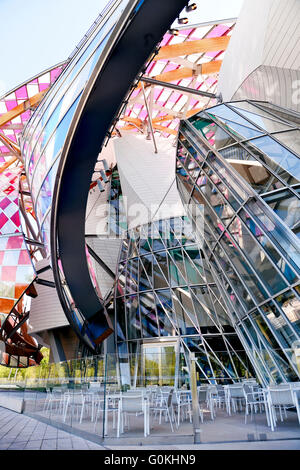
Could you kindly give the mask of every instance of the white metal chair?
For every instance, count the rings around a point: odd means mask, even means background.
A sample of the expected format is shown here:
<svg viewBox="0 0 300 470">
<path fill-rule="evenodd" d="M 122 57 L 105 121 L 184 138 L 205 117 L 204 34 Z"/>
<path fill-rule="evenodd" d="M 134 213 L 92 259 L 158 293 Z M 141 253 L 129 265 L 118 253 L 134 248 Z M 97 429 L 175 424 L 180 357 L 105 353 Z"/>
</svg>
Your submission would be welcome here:
<svg viewBox="0 0 300 470">
<path fill-rule="evenodd" d="M 243 404 L 245 402 L 245 398 L 244 394 L 243 385 L 239 384 L 235 384 L 233 385 L 227 385 L 224 387 L 225 391 L 226 401 L 226 406 L 227 412 L 230 416 L 231 415 L 231 411 L 232 409 L 235 414 L 239 406 L 241 410 L 242 406 L 242 402 Z"/>
<path fill-rule="evenodd" d="M 204 407 L 200 406 L 207 403 L 207 391 L 199 388 L 198 391 L 198 400 L 199 412 L 202 424 L 204 420 L 203 412 L 203 408 Z"/>
<path fill-rule="evenodd" d="M 213 421 L 216 415 L 215 409 L 216 399 L 218 395 L 218 393 L 216 385 L 210 385 L 207 387 L 206 394 L 206 400 L 207 406 L 210 411 L 211 415 L 211 418 Z"/>
<path fill-rule="evenodd" d="M 47 394 L 45 402 L 44 401 L 43 411 L 49 411 L 51 412 L 59 410 L 62 404 L 62 399 L 60 394 L 58 395 L 54 390 L 53 388 L 52 392 L 50 388 L 46 388 L 46 392 Z"/>
<path fill-rule="evenodd" d="M 190 396 L 190 392 L 186 391 L 185 390 L 183 394 L 182 391 L 175 390 L 173 393 L 172 400 L 172 417 L 174 418 L 176 425 L 177 429 L 179 428 L 180 422 L 189 417 L 191 423 L 192 421 L 192 409 Z M 175 420 L 174 411 L 175 409 L 177 413 L 177 420 Z"/>
<path fill-rule="evenodd" d="M 147 398 L 143 394 L 135 395 L 127 394 L 127 393 L 120 396 L 118 400 L 118 418 L 117 433 L 117 437 L 120 437 L 120 433 L 123 433 L 125 425 L 127 425 L 129 429 L 129 424 L 128 415 L 133 414 L 144 414 L 144 435 L 145 437 L 150 434 L 149 417 L 149 402 Z"/>
<path fill-rule="evenodd" d="M 226 399 L 224 387 L 221 385 L 216 385 L 217 393 L 215 397 L 214 396 L 214 400 L 216 404 L 219 408 L 227 406 L 226 405 Z"/>
<path fill-rule="evenodd" d="M 288 386 L 288 387 L 273 388 L 269 388 L 267 392 L 267 396 L 271 428 L 273 432 L 277 422 L 276 409 L 277 408 L 279 409 L 280 417 L 281 421 L 283 421 L 283 415 L 282 411 L 292 407 L 296 408 L 298 420 L 300 426 L 300 409 L 299 402 L 297 394 L 297 390 L 294 390 Z"/>
<path fill-rule="evenodd" d="M 112 427 L 114 430 L 116 427 L 116 416 L 118 412 L 118 396 L 111 398 L 107 393 L 104 401 L 104 394 L 100 393 L 95 395 L 94 396 L 94 432 L 96 429 L 97 423 L 101 412 L 103 413 L 104 425 L 104 436 L 107 436 L 108 422 L 108 418 L 110 412 L 113 418 Z"/>
<path fill-rule="evenodd" d="M 243 390 L 244 390 L 245 402 L 245 425 L 247 422 L 247 415 L 248 417 L 250 411 L 251 417 L 251 421 L 253 418 L 253 412 L 254 412 L 266 410 L 267 406 L 264 395 L 262 391 L 253 391 L 253 389 L 251 386 L 244 383 Z M 269 424 L 268 414 L 266 411 L 268 424 Z"/>
<path fill-rule="evenodd" d="M 70 390 L 64 394 L 63 416 L 63 420 L 65 423 L 69 411 L 72 418 L 74 418 L 76 413 L 76 415 L 78 420 L 82 421 L 84 407 L 85 401 L 85 396 L 83 392 L 84 391 L 78 391 Z"/>
<path fill-rule="evenodd" d="M 59 413 L 63 413 L 64 394 L 67 390 L 67 385 L 60 385 L 62 386 L 53 387 L 52 393 L 55 401 L 56 403 L 56 409 Z"/>
<path fill-rule="evenodd" d="M 48 411 L 51 406 L 51 410 L 52 409 L 53 397 L 52 393 L 50 389 L 51 388 L 46 388 L 46 398 L 44 404 L 43 411 Z"/>
<path fill-rule="evenodd" d="M 159 411 L 159 424 L 161 424 L 162 414 L 165 413 L 165 420 L 169 419 L 170 424 L 172 432 L 174 432 L 173 424 L 172 422 L 174 415 L 174 411 L 172 402 L 173 400 L 173 388 L 171 388 L 168 393 L 167 396 L 165 393 L 161 393 L 161 395 L 158 400 L 154 404 L 150 405 L 150 411 L 154 412 L 155 416 Z"/>
</svg>

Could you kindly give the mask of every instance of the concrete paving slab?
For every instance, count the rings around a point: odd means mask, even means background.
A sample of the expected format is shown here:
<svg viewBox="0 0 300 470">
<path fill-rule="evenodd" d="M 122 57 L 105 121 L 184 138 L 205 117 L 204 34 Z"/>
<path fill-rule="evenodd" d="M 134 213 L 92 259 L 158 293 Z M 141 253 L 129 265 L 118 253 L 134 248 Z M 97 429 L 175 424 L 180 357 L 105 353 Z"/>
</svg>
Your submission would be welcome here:
<svg viewBox="0 0 300 470">
<path fill-rule="evenodd" d="M 43 441 L 41 440 L 30 440 L 27 444 L 25 448 L 25 450 L 39 450 L 41 447 Z"/>
<path fill-rule="evenodd" d="M 216 443 L 203 442 L 199 445 L 194 445 L 190 443 L 175 443 L 168 439 L 169 443 L 165 445 L 143 442 L 143 445 L 133 445 L 132 438 L 127 440 L 123 438 L 120 446 L 118 442 L 101 445 L 57 428 L 49 424 L 46 424 L 33 418 L 0 408 L 0 450 L 57 450 L 109 450 L 113 451 L 118 450 L 125 450 L 130 452 L 130 450 L 169 450 L 173 451 L 184 450 L 195 451 L 206 450 L 300 450 L 300 438 L 281 439 L 285 432 L 288 432 L 287 436 L 294 434 L 299 435 L 297 423 L 293 420 L 289 426 L 287 423 L 279 423 L 278 431 L 273 433 L 269 432 L 265 441 L 242 442 L 214 442 Z M 225 417 L 219 420 L 217 432 L 213 436 L 219 439 L 222 437 L 222 429 L 227 428 L 235 423 L 228 423 L 228 418 Z M 208 438 L 216 427 L 216 423 L 207 421 L 206 426 L 209 431 L 201 436 Z M 238 422 L 241 420 L 237 415 L 232 421 L 236 420 L 236 424 L 242 428 L 242 423 Z"/>
</svg>

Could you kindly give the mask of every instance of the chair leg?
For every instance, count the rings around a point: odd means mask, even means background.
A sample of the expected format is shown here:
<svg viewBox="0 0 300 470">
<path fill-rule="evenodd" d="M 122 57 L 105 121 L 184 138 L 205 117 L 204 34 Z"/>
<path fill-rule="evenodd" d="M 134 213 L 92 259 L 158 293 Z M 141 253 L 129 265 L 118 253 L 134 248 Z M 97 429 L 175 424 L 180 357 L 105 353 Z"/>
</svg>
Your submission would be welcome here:
<svg viewBox="0 0 300 470">
<path fill-rule="evenodd" d="M 95 408 L 94 413 L 95 413 L 93 419 L 94 417 L 94 432 L 96 431 L 96 427 L 98 418 L 98 412 L 99 410 L 97 404 L 95 404 Z"/>
<path fill-rule="evenodd" d="M 146 404 L 144 412 L 146 417 L 146 435 L 150 435 L 150 411 L 149 406 L 150 405 Z"/>
<path fill-rule="evenodd" d="M 174 430 L 170 414 L 169 409 L 170 408 L 167 408 L 167 412 L 170 422 L 172 432 L 174 432 Z"/>
<path fill-rule="evenodd" d="M 283 407 L 279 406 L 279 410 L 281 422 L 283 422 L 282 408 Z"/>
<path fill-rule="evenodd" d="M 214 405 L 212 400 L 210 400 L 210 405 L 211 419 L 214 420 Z"/>
<path fill-rule="evenodd" d="M 270 418 L 271 430 L 274 431 L 274 411 L 272 406 L 269 402 L 269 414 Z"/>
<path fill-rule="evenodd" d="M 189 400 L 188 402 L 188 412 L 190 420 L 190 423 L 192 423 L 192 415 L 191 404 Z"/>
<path fill-rule="evenodd" d="M 297 414 L 299 424 L 300 426 L 300 408 L 299 403 L 297 397 L 295 397 L 295 403 Z"/>
<path fill-rule="evenodd" d="M 198 404 L 199 409 L 199 413 L 201 420 L 202 424 L 203 422 L 203 412 L 201 408 L 200 404 Z"/>
<path fill-rule="evenodd" d="M 85 404 L 85 399 L 83 399 L 81 411 L 80 418 L 80 425 L 82 422 L 83 416 L 86 403 Z M 79 410 L 79 407 L 78 408 Z"/>
<path fill-rule="evenodd" d="M 118 413 L 118 419 L 117 432 L 117 436 L 119 439 L 120 435 L 121 419 L 121 410 L 119 406 Z"/>
<path fill-rule="evenodd" d="M 245 414 L 245 424 L 247 424 L 247 420 L 248 410 L 248 404 L 246 401 Z"/>
</svg>

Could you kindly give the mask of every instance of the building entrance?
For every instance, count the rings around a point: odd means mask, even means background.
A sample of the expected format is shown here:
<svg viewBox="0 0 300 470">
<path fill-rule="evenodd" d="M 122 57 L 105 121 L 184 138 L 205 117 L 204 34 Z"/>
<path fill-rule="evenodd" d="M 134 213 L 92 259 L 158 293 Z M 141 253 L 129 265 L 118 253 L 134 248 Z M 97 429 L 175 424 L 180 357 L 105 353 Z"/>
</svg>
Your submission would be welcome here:
<svg viewBox="0 0 300 470">
<path fill-rule="evenodd" d="M 178 383 L 178 371 L 179 363 L 178 358 L 179 354 L 178 343 L 177 341 L 170 341 L 166 342 L 154 342 L 142 344 L 142 374 L 144 382 L 144 386 L 152 385 L 167 386 L 171 386 L 176 387 Z"/>
</svg>

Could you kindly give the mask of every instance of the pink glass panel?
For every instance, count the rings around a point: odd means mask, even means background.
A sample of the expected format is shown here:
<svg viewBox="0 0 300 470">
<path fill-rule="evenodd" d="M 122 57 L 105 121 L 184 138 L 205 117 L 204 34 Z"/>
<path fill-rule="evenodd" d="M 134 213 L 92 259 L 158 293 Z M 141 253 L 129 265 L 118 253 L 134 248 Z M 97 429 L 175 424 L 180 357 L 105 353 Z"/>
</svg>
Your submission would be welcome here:
<svg viewBox="0 0 300 470">
<path fill-rule="evenodd" d="M 6 100 L 5 102 L 7 110 L 9 111 L 17 106 L 18 104 L 16 100 Z"/>
<path fill-rule="evenodd" d="M 27 88 L 25 84 L 24 86 L 23 86 L 17 90 L 15 92 L 17 99 L 26 99 L 24 100 L 28 99 L 28 97 Z"/>
</svg>

